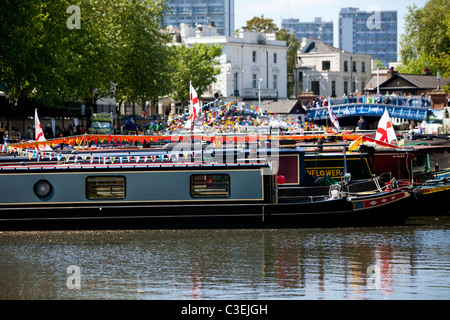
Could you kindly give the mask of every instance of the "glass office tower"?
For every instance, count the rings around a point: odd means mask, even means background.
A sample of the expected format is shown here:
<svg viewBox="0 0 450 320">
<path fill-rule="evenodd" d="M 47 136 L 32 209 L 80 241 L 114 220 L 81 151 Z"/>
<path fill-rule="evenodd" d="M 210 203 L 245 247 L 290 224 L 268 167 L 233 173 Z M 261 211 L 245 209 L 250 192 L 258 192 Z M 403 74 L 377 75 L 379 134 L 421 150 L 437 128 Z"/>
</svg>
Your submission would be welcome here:
<svg viewBox="0 0 450 320">
<path fill-rule="evenodd" d="M 323 19 L 319 17 L 315 17 L 314 21 L 301 21 L 298 19 L 291 18 L 289 19 L 283 19 L 281 23 L 281 27 L 284 28 L 289 29 L 298 39 L 307 38 L 317 39 L 328 45 L 333 46 L 333 21 L 326 22 L 321 20 Z"/>
<path fill-rule="evenodd" d="M 339 48 L 352 53 L 368 54 L 372 55 L 372 58 L 377 58 L 387 68 L 390 62 L 396 62 L 398 50 L 397 45 L 397 11 L 382 11 L 373 6 L 373 10 L 367 11 L 361 11 L 357 8 L 342 8 L 339 13 Z"/>
<path fill-rule="evenodd" d="M 217 28 L 219 35 L 228 36 L 233 36 L 235 28 L 234 23 L 234 0 L 168 0 L 167 3 L 170 8 L 165 14 L 164 22 L 166 26 L 172 25 L 175 26 L 180 26 L 181 23 L 185 23 L 194 28 L 197 24 L 208 25 L 213 22 Z"/>
</svg>

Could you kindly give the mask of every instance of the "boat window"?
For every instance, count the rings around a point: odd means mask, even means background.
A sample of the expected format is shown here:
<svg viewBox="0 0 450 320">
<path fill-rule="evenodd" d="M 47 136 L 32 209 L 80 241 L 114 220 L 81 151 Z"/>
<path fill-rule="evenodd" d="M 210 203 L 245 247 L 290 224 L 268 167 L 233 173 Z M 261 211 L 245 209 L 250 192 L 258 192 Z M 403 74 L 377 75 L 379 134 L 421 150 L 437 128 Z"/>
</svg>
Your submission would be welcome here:
<svg viewBox="0 0 450 320">
<path fill-rule="evenodd" d="M 46 199 L 52 194 L 53 190 L 53 188 L 50 182 L 44 179 L 41 179 L 36 182 L 33 187 L 33 190 L 36 196 L 41 199 Z"/>
<path fill-rule="evenodd" d="M 91 176 L 86 178 L 86 198 L 91 200 L 106 199 L 125 199 L 126 183 L 124 176 Z"/>
<path fill-rule="evenodd" d="M 218 197 L 222 198 L 230 196 L 230 178 L 228 174 L 196 174 L 190 176 L 190 192 L 192 197 L 197 198 L 213 198 Z"/>
</svg>

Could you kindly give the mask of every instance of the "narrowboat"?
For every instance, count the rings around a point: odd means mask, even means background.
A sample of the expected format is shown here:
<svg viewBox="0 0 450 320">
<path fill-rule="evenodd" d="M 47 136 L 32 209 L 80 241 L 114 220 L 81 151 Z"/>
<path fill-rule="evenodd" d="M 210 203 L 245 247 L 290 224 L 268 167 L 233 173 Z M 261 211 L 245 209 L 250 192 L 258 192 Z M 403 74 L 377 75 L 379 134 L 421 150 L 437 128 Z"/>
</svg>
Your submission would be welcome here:
<svg viewBox="0 0 450 320">
<path fill-rule="evenodd" d="M 448 215 L 450 211 L 448 203 L 448 200 L 450 196 L 450 179 L 446 178 L 441 178 L 439 179 L 432 179 L 428 180 L 421 184 L 419 188 L 420 190 L 421 196 L 418 200 L 418 205 L 416 209 L 412 215 L 420 215 L 424 216 L 429 215 Z"/>
<path fill-rule="evenodd" d="M 0 229 L 56 228 L 60 229 L 97 228 L 181 228 L 228 227 L 263 228 L 267 227 L 378 226 L 404 224 L 420 195 L 409 188 L 393 188 L 367 195 L 356 195 L 345 192 L 344 183 L 329 186 L 327 194 L 300 198 L 280 196 L 281 191 L 300 186 L 309 179 L 304 163 L 305 151 L 301 147 L 289 151 L 290 160 L 295 171 L 286 178 L 278 172 L 276 162 L 270 160 L 270 156 L 253 159 L 244 159 L 231 163 L 209 162 L 202 161 L 196 162 L 145 162 L 139 159 L 111 159 L 117 154 L 103 155 L 99 161 L 89 161 L 50 163 L 12 163 L 0 167 Z M 283 184 L 295 175 L 300 183 L 296 185 Z"/>
<path fill-rule="evenodd" d="M 401 185 L 407 185 L 420 190 L 421 196 L 415 208 L 411 213 L 411 216 L 440 215 L 448 215 L 450 212 L 447 199 L 450 195 L 450 182 L 449 178 L 450 166 L 450 146 L 446 144 L 444 145 L 412 145 L 402 148 L 390 148 L 378 149 L 361 145 L 358 151 L 367 153 L 371 155 L 373 166 L 373 170 L 376 175 L 385 175 L 394 176 Z"/>
</svg>

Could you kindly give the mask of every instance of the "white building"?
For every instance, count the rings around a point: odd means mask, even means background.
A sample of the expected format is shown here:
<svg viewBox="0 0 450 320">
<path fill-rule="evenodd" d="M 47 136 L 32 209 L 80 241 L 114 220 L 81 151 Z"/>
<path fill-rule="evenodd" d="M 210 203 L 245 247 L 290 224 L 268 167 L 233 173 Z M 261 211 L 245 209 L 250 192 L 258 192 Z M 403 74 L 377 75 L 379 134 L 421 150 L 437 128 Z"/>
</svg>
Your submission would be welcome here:
<svg viewBox="0 0 450 320">
<path fill-rule="evenodd" d="M 287 48 L 285 41 L 276 40 L 275 34 L 267 34 L 255 32 L 251 32 L 246 28 L 241 28 L 236 36 L 231 37 L 218 35 L 217 30 L 214 26 L 201 26 L 193 29 L 186 24 L 181 24 L 180 28 L 181 42 L 187 45 L 191 46 L 197 43 L 219 44 L 223 46 L 222 54 L 219 59 L 221 72 L 217 77 L 217 81 L 210 86 L 209 91 L 203 94 L 202 99 L 207 100 L 214 100 L 216 95 L 224 99 L 231 98 L 246 101 L 255 101 L 267 99 L 287 99 L 287 64 L 286 60 Z"/>
<path fill-rule="evenodd" d="M 366 54 L 354 54 L 325 44 L 319 40 L 302 38 L 301 45 L 298 56 L 298 64 L 299 78 L 302 85 L 303 92 L 313 92 L 317 95 L 328 97 L 340 97 L 345 94 L 356 93 L 363 93 L 366 84 L 370 81 L 372 71 L 371 56 Z"/>
</svg>

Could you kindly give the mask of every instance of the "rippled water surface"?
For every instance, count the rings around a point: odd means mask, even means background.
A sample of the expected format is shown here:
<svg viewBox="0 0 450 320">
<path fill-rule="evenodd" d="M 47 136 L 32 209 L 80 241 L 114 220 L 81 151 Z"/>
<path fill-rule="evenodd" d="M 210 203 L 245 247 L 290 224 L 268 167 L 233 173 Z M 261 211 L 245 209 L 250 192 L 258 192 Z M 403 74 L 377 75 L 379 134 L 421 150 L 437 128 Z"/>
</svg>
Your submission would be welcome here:
<svg viewBox="0 0 450 320">
<path fill-rule="evenodd" d="M 116 231 L 54 231 L 0 232 L 0 299 L 169 299 L 228 299 L 396 299 L 450 299 L 450 225 L 435 225 L 430 226 L 408 226 L 393 228 L 237 230 L 138 230 Z"/>
</svg>

